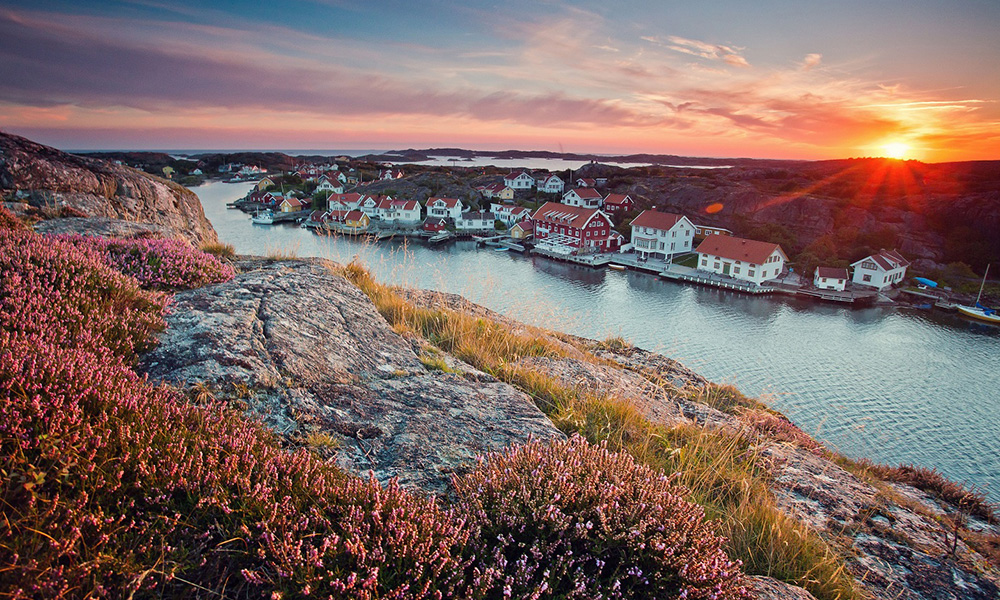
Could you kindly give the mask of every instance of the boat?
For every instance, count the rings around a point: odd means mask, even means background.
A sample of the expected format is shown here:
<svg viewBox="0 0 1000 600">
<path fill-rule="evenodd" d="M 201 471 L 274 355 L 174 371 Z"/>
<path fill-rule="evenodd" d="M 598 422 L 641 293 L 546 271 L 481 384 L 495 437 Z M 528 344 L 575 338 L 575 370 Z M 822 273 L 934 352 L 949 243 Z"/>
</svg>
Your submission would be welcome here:
<svg viewBox="0 0 1000 600">
<path fill-rule="evenodd" d="M 959 305 L 955 306 L 960 314 L 977 320 L 995 324 L 1000 324 L 1000 315 L 997 310 L 988 308 L 984 306 L 980 303 L 983 291 L 989 270 L 989 265 L 988 265 L 974 306 Z"/>
<path fill-rule="evenodd" d="M 270 225 L 274 223 L 274 215 L 272 211 L 268 210 L 261 212 L 257 212 L 252 218 L 252 222 L 256 224 L 265 224 Z"/>
<path fill-rule="evenodd" d="M 510 250 L 510 248 L 506 247 L 497 247 L 492 251 L 497 252 L 506 252 Z"/>
<path fill-rule="evenodd" d="M 622 271 L 626 270 L 626 268 L 624 265 L 614 264 L 608 264 L 609 268 L 613 270 Z"/>
</svg>

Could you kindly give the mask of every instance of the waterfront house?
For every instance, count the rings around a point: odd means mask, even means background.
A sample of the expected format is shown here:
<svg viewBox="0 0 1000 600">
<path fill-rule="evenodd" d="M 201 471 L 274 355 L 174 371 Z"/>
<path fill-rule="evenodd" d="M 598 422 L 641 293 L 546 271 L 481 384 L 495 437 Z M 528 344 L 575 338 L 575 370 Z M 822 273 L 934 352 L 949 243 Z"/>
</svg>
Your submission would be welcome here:
<svg viewBox="0 0 1000 600">
<path fill-rule="evenodd" d="M 652 210 L 645 210 L 637 217 L 631 221 L 631 241 L 637 255 L 642 258 L 647 258 L 651 256 L 659 258 L 666 258 L 675 254 L 691 252 L 693 245 L 695 227 L 686 216 Z"/>
<path fill-rule="evenodd" d="M 370 216 L 359 210 L 351 210 L 344 217 L 343 225 L 350 233 L 355 233 L 367 230 L 370 224 Z"/>
<path fill-rule="evenodd" d="M 564 190 L 565 184 L 561 178 L 554 174 L 546 174 L 536 179 L 536 186 L 538 190 L 545 193 L 558 194 L 562 194 Z"/>
<path fill-rule="evenodd" d="M 720 274 L 759 285 L 765 281 L 777 278 L 783 271 L 787 256 L 779 245 L 768 242 L 749 240 L 732 236 L 710 235 L 697 248 L 699 270 Z"/>
<path fill-rule="evenodd" d="M 460 231 L 489 231 L 491 232 L 495 230 L 495 218 L 492 212 L 485 212 L 479 211 L 477 212 L 464 212 L 456 221 L 456 229 Z"/>
<path fill-rule="evenodd" d="M 593 209 L 600 209 L 603 203 L 603 198 L 597 190 L 592 188 L 575 188 L 564 194 L 562 203 L 567 205 Z"/>
<path fill-rule="evenodd" d="M 303 207 L 303 203 L 300 199 L 289 196 L 284 198 L 280 204 L 278 205 L 280 212 L 284 213 L 301 211 Z"/>
<path fill-rule="evenodd" d="M 362 197 L 360 193 L 349 193 L 347 194 L 335 194 L 328 197 L 327 202 L 329 210 L 341 210 L 345 211 L 352 210 L 359 208 Z"/>
<path fill-rule="evenodd" d="M 695 225 L 696 229 L 695 235 L 696 239 L 704 239 L 712 235 L 722 235 L 731 236 L 733 232 L 725 228 L 703 225 Z"/>
<path fill-rule="evenodd" d="M 415 200 L 392 199 L 391 197 L 385 197 L 378 202 L 377 209 L 377 216 L 384 222 L 404 224 L 418 224 L 421 220 L 421 205 Z"/>
<path fill-rule="evenodd" d="M 614 217 L 626 214 L 635 207 L 635 203 L 629 194 L 617 194 L 611 193 L 603 200 L 603 210 Z"/>
<path fill-rule="evenodd" d="M 867 257 L 851 264 L 854 271 L 852 281 L 857 284 L 873 287 L 880 290 L 884 290 L 901 281 L 905 276 L 906 270 L 910 263 L 897 252 L 883 249 L 878 253 Z"/>
<path fill-rule="evenodd" d="M 515 193 L 513 189 L 501 183 L 495 183 L 478 188 L 485 198 L 492 199 L 498 199 L 511 201 L 514 199 Z"/>
<path fill-rule="evenodd" d="M 332 180 L 338 181 L 341 183 L 347 183 L 347 176 L 339 170 L 331 170 L 333 171 L 328 171 L 321 176 L 321 180 L 324 176 L 325 177 Z"/>
<path fill-rule="evenodd" d="M 256 184 L 255 189 L 259 191 L 262 191 L 274 186 L 275 184 L 273 180 L 269 177 L 264 177 Z M 196 172 L 192 174 L 197 174 Z"/>
<path fill-rule="evenodd" d="M 509 233 L 511 238 L 515 240 L 522 240 L 529 239 L 533 237 L 534 228 L 533 221 L 528 219 L 516 223 L 511 227 Z"/>
<path fill-rule="evenodd" d="M 497 220 L 499 220 L 509 227 L 519 221 L 531 218 L 531 210 L 525 207 L 510 205 L 511 204 L 491 203 L 491 211 Z"/>
<path fill-rule="evenodd" d="M 449 223 L 449 219 L 445 217 L 441 217 L 428 216 L 425 219 L 421 227 L 425 231 L 435 233 L 439 233 L 446 230 Z"/>
<path fill-rule="evenodd" d="M 505 185 L 513 190 L 520 190 L 531 189 L 535 184 L 535 179 L 531 175 L 524 171 L 509 173 L 504 179 L 503 183 Z"/>
<path fill-rule="evenodd" d="M 371 218 L 378 216 L 378 205 L 381 200 L 388 196 L 376 196 L 364 195 L 360 201 L 357 207 L 359 209 Z"/>
<path fill-rule="evenodd" d="M 816 268 L 814 272 L 813 284 L 816 288 L 820 289 L 840 291 L 844 291 L 849 277 L 848 270 L 845 268 L 821 267 Z"/>
<path fill-rule="evenodd" d="M 535 239 L 543 244 L 544 248 L 563 254 L 570 254 L 577 251 L 596 252 L 604 252 L 617 251 L 621 244 L 621 236 L 614 231 L 610 217 L 601 210 L 567 205 L 553 202 L 548 202 L 534 212 L 532 217 Z"/>
<path fill-rule="evenodd" d="M 466 209 L 460 200 L 455 198 L 433 197 L 428 198 L 426 205 L 428 216 L 449 218 L 457 220 Z"/>
</svg>

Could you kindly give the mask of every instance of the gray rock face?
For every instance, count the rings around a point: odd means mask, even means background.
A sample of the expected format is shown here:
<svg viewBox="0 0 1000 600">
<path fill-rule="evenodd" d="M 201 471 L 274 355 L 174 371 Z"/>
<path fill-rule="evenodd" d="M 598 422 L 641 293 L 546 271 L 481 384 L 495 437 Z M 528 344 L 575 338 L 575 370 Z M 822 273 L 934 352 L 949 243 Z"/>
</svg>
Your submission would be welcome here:
<svg viewBox="0 0 1000 600">
<path fill-rule="evenodd" d="M 758 600 L 815 600 L 815 597 L 805 589 L 767 577 L 757 576 L 747 577 L 748 587 L 753 593 Z"/>
<path fill-rule="evenodd" d="M 127 167 L 99 160 L 72 155 L 30 141 L 22 137 L 0 133 L 0 190 L 28 201 L 38 207 L 56 209 L 69 206 L 91 217 L 107 217 L 133 221 L 141 221 L 164 226 L 197 245 L 217 241 L 216 233 L 206 218 L 197 196 L 182 186 Z"/>
<path fill-rule="evenodd" d="M 984 560 L 961 541 L 955 556 L 951 556 L 945 543 L 947 530 L 934 517 L 943 513 L 942 508 L 929 498 L 906 486 L 892 486 L 893 493 L 886 494 L 829 461 L 803 449 L 792 446 L 773 446 L 765 452 L 778 466 L 774 492 L 779 504 L 785 512 L 823 534 L 847 545 L 845 555 L 848 568 L 859 584 L 875 598 L 913 600 L 949 599 L 992 600 L 1000 597 L 996 571 L 986 565 Z"/>
<path fill-rule="evenodd" d="M 371 471 L 380 480 L 397 477 L 404 486 L 431 491 L 443 491 L 452 473 L 469 467 L 476 455 L 534 438 L 554 438 L 563 436 L 523 393 L 451 358 L 459 373 L 428 369 L 414 350 L 415 345 L 394 332 L 360 290 L 328 269 L 332 264 L 319 260 L 244 262 L 244 273 L 228 283 L 180 293 L 175 298 L 160 345 L 142 360 L 141 368 L 153 379 L 183 386 L 206 385 L 218 396 L 243 400 L 250 411 L 282 435 L 307 442 L 320 434 L 336 446 L 336 461 L 346 469 L 361 474 Z"/>
<path fill-rule="evenodd" d="M 148 223 L 135 222 L 103 217 L 96 217 L 86 218 L 72 217 L 53 219 L 40 222 L 34 225 L 34 230 L 39 233 L 52 235 L 77 233 L 82 235 L 123 238 L 132 238 L 153 237 L 185 239 L 186 235 L 173 227 Z"/>
</svg>

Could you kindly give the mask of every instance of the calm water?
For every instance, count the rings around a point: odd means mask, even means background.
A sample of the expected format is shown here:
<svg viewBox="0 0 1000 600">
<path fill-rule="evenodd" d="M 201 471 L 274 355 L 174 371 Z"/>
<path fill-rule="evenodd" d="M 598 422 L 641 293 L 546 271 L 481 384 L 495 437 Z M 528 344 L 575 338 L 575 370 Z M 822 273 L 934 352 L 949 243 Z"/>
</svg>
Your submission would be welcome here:
<svg viewBox="0 0 1000 600">
<path fill-rule="evenodd" d="M 254 226 L 243 212 L 225 209 L 225 203 L 243 195 L 249 186 L 217 183 L 195 188 L 221 240 L 234 246 L 239 253 L 263 254 L 277 250 L 347 262 L 356 256 L 382 281 L 461 294 L 471 300 L 522 321 L 596 339 L 619 334 L 638 346 L 674 357 L 713 380 L 735 384 L 748 394 L 769 394 L 768 401 L 804 429 L 846 454 L 892 464 L 906 462 L 936 468 L 953 478 L 986 489 L 993 500 L 1000 500 L 1000 395 L 997 365 L 1000 354 L 1000 328 L 975 324 L 940 312 L 879 309 L 854 310 L 782 299 L 759 298 L 661 281 L 650 275 L 584 268 L 460 243 L 442 248 L 392 242 L 376 245 L 345 239 L 324 238 L 293 226 Z"/>
</svg>

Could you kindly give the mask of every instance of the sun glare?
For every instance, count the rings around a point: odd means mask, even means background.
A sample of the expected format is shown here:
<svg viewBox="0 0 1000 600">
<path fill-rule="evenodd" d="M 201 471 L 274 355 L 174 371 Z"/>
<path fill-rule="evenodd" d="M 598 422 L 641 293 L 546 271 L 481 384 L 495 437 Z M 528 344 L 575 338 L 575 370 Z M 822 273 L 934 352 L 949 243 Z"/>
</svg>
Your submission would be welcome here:
<svg viewBox="0 0 1000 600">
<path fill-rule="evenodd" d="M 896 159 L 905 159 L 907 156 L 910 149 L 908 145 L 898 142 L 894 142 L 885 145 L 883 148 L 885 152 L 885 157 Z"/>
</svg>

